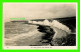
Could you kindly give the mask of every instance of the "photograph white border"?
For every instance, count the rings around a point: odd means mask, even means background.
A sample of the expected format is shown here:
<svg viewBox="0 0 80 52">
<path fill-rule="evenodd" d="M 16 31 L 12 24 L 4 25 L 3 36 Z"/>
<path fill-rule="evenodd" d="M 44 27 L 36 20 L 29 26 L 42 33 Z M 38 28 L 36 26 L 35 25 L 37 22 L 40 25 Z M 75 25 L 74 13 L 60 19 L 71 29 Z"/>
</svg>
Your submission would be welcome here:
<svg viewBox="0 0 80 52">
<path fill-rule="evenodd" d="M 2 40 L 3 42 L 2 43 L 3 43 L 3 49 L 7 49 L 8 50 L 8 49 L 34 49 L 34 50 L 37 49 L 38 50 L 39 49 L 39 50 L 42 50 L 43 49 L 43 50 L 51 50 L 52 49 L 52 50 L 57 50 L 57 49 L 65 49 L 65 50 L 71 50 L 71 49 L 75 49 L 76 50 L 78 49 L 78 31 L 77 30 L 78 30 L 78 26 L 77 25 L 78 25 L 77 23 L 78 23 L 78 7 L 77 7 L 78 6 L 78 3 L 75 2 L 70 2 L 68 3 L 68 2 L 60 2 L 60 3 L 59 2 L 50 2 L 50 4 L 69 4 L 70 3 L 76 4 L 76 46 L 7 46 L 5 45 L 5 41 L 4 41 L 5 39 L 4 39 L 4 34 L 6 33 L 4 32 L 4 26 L 6 25 L 4 24 L 4 18 L 3 18 L 3 35 L 2 36 L 3 36 L 3 40 Z M 31 4 L 31 2 L 22 2 L 22 3 L 28 3 L 28 4 Z M 38 2 L 32 2 L 32 3 L 37 4 Z M 42 2 L 42 3 L 49 3 L 49 2 Z M 3 5 L 4 3 L 8 3 L 8 2 L 4 2 Z M 20 3 L 20 2 L 16 2 L 16 3 Z M 15 3 L 15 2 L 12 2 L 12 3 Z M 39 2 L 41 4 L 41 2 Z M 4 15 L 3 16 L 4 17 Z M 11 2 L 10 2 L 11 3 Z"/>
</svg>

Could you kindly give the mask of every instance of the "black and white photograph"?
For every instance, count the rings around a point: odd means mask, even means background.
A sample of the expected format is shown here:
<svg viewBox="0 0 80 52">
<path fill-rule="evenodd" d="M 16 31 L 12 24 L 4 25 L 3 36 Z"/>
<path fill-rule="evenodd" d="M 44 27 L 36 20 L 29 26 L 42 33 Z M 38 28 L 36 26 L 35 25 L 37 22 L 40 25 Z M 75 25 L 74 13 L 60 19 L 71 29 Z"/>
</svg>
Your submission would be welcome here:
<svg viewBox="0 0 80 52">
<path fill-rule="evenodd" d="M 77 49 L 77 3 L 3 3 L 3 48 L 6 49 Z"/>
</svg>

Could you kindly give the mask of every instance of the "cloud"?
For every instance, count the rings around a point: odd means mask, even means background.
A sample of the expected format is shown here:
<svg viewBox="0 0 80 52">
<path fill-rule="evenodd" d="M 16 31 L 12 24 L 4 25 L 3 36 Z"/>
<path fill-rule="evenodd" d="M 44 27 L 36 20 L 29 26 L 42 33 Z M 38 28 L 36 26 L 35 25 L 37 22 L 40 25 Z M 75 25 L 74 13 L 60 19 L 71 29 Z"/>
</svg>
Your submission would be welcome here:
<svg viewBox="0 0 80 52">
<path fill-rule="evenodd" d="M 64 4 L 65 3 L 61 4 L 55 4 L 57 3 L 54 4 L 50 3 L 52 4 L 48 3 L 31 3 L 33 4 L 27 3 L 4 3 L 3 6 L 3 17 L 7 19 L 11 18 L 12 17 L 16 17 L 14 18 L 21 17 L 25 17 L 27 19 L 33 19 L 46 18 L 44 19 L 51 18 L 58 18 L 63 17 L 76 16 L 76 4 L 72 3 Z"/>
</svg>

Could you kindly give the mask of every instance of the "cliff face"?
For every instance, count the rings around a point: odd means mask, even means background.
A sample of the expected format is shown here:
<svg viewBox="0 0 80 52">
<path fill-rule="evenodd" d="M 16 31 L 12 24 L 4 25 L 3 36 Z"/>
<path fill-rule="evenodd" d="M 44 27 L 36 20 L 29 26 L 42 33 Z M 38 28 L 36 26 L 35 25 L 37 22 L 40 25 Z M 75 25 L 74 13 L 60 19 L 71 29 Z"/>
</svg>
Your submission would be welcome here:
<svg viewBox="0 0 80 52">
<path fill-rule="evenodd" d="M 60 18 L 54 19 L 56 20 L 70 28 L 72 31 L 73 32 L 75 32 L 76 26 L 76 16 L 72 17 L 70 17 Z"/>
<path fill-rule="evenodd" d="M 55 18 L 55 19 L 52 19 L 50 20 L 50 19 L 47 20 L 51 21 L 51 22 L 55 20 L 58 21 L 59 23 L 57 23 L 55 22 L 53 23 L 53 28 L 52 29 L 54 30 L 50 32 L 53 32 L 54 31 L 55 33 L 54 34 L 51 42 L 51 45 L 53 45 L 53 46 L 75 46 L 76 45 L 76 17 L 75 16 L 74 17 L 69 17 L 69 18 L 66 17 L 66 18 Z M 67 29 L 71 30 L 71 33 L 68 33 L 66 31 L 68 31 Z M 62 26 L 65 25 L 65 28 Z M 62 25 L 60 26 L 60 22 Z M 55 27 L 59 27 L 59 28 L 55 28 Z M 48 30 L 50 29 L 50 26 Z M 62 27 L 64 30 L 62 30 Z M 47 27 L 46 26 L 44 28 Z M 66 29 L 66 27 L 68 28 Z M 46 30 L 44 29 L 47 32 Z M 54 27 L 54 26 L 56 26 Z M 43 31 L 43 30 L 41 32 Z M 51 20 L 52 20 L 52 21 Z M 56 25 L 55 24 L 56 24 Z M 61 27 L 61 28 L 60 27 Z M 43 29 L 43 28 L 42 28 Z"/>
</svg>

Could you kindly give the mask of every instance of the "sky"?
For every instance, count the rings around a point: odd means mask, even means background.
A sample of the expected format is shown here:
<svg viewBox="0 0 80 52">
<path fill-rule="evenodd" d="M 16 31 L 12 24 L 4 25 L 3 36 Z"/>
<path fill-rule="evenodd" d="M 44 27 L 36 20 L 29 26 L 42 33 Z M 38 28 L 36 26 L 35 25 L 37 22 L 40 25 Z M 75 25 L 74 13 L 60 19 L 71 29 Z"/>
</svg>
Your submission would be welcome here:
<svg viewBox="0 0 80 52">
<path fill-rule="evenodd" d="M 76 16 L 76 3 L 4 3 L 3 6 L 3 19 L 5 19 L 5 21 L 9 21 L 11 17 L 12 18 L 24 18 L 25 16 L 26 20 L 35 19 L 43 19 L 54 18 L 58 18 L 67 17 Z"/>
</svg>

